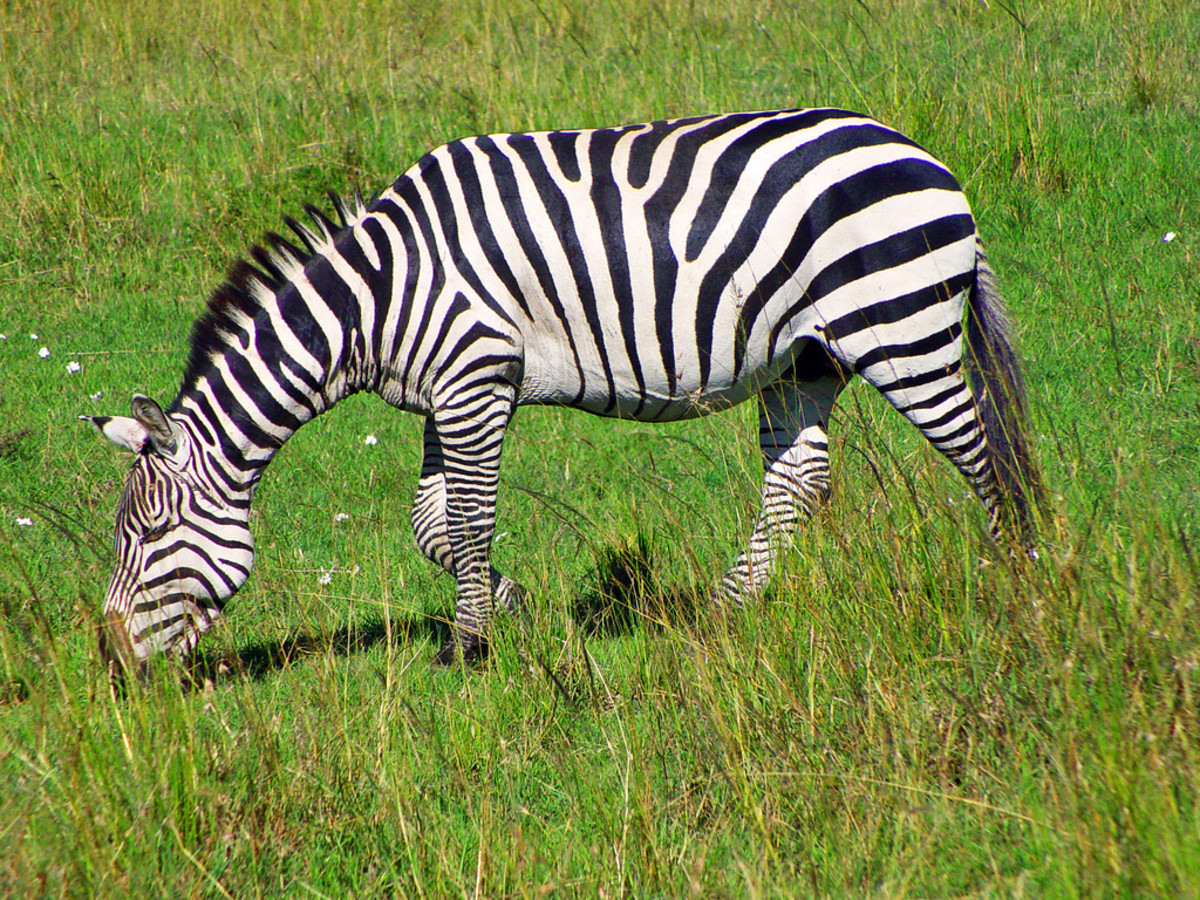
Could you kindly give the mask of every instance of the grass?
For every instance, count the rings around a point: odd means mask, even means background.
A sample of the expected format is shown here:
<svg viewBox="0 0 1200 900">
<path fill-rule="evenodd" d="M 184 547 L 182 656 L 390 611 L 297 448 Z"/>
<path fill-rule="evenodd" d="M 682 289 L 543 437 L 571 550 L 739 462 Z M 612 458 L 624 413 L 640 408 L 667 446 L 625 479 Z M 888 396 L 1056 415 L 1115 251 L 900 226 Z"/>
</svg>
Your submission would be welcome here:
<svg viewBox="0 0 1200 900">
<path fill-rule="evenodd" d="M 546 896 L 1200 896 L 1200 682 L 1200 332 L 1196 166 L 1200 25 L 1192 3 L 1063 2 L 649 3 L 639 0 L 365 4 L 150 4 L 87 0 L 70 8 L 14 1 L 0 15 L 0 698 L 0 888 L 16 896 Z M 751 528 L 757 492 L 752 410 L 660 429 L 546 410 L 522 410 L 506 448 L 496 560 L 534 591 L 529 617 L 502 627 L 493 664 L 471 675 L 428 669 L 454 590 L 412 547 L 407 508 L 419 463 L 419 423 L 367 398 L 349 401 L 296 435 L 265 477 L 256 503 L 257 571 L 203 647 L 191 687 L 168 667 L 118 700 L 109 694 L 91 637 L 110 564 L 111 519 L 126 463 L 75 420 L 79 414 L 124 412 L 135 389 L 169 401 L 182 371 L 189 324 L 231 257 L 323 191 L 381 188 L 432 145 L 469 132 L 600 125 L 716 110 L 824 104 L 864 109 L 903 129 L 952 165 L 967 187 L 1023 340 L 1039 456 L 1054 495 L 1040 562 L 1018 565 L 988 545 L 963 483 L 861 384 L 846 394 L 834 430 L 835 500 L 800 537 L 762 607 L 714 629 L 688 600 L 712 584 Z"/>
</svg>

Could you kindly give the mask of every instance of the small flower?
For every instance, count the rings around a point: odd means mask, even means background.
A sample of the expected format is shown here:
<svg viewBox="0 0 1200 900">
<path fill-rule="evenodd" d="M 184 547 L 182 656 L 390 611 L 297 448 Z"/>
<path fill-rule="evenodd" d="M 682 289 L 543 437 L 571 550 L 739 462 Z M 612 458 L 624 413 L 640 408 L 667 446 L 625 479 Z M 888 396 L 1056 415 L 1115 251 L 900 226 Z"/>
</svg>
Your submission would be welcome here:
<svg viewBox="0 0 1200 900">
<path fill-rule="evenodd" d="M 88 396 L 93 401 L 99 401 L 103 396 L 103 391 L 99 391 L 95 393 Z"/>
<path fill-rule="evenodd" d="M 27 527 L 32 526 L 33 523 L 31 518 L 20 517 L 15 520 L 17 525 L 23 527 Z"/>
<path fill-rule="evenodd" d="M 43 359 L 50 358 L 51 352 L 48 347 L 42 346 L 38 352 L 38 356 Z"/>
<path fill-rule="evenodd" d="M 321 568 L 321 573 L 317 580 L 318 584 L 323 585 L 331 584 L 333 572 L 333 566 L 331 569 L 327 571 Z"/>
<path fill-rule="evenodd" d="M 1169 231 L 1162 236 L 1161 241 L 1165 243 L 1168 243 L 1174 240 L 1178 235 L 1174 232 Z"/>
<path fill-rule="evenodd" d="M 66 367 L 67 374 L 70 375 L 76 374 L 83 370 L 80 363 L 76 361 L 69 361 Z"/>
<path fill-rule="evenodd" d="M 346 513 L 337 513 L 335 516 L 335 522 L 343 522 L 350 519 L 350 515 Z"/>
<path fill-rule="evenodd" d="M 29 338 L 34 341 L 38 341 L 39 337 L 38 335 L 34 333 L 30 333 Z"/>
<path fill-rule="evenodd" d="M 376 436 L 372 434 L 365 436 L 364 443 L 369 446 L 375 445 L 379 442 Z"/>
</svg>

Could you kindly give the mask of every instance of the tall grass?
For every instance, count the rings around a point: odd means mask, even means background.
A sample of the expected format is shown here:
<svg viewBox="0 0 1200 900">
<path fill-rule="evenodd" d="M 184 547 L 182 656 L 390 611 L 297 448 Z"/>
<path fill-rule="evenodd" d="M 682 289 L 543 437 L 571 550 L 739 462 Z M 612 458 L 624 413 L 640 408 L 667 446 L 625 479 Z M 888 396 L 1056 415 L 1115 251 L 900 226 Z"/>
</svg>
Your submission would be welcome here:
<svg viewBox="0 0 1200 900">
<path fill-rule="evenodd" d="M 88 0 L 73 6 L 14 2 L 0 9 L 0 618 L 0 886 L 11 895 L 320 896 L 1195 896 L 1200 893 L 1197 667 L 1200 663 L 1200 341 L 1195 168 L 1200 26 L 1192 3 L 1024 2 L 709 3 L 575 2 L 152 4 Z M 495 659 L 482 672 L 431 672 L 427 665 L 453 606 L 453 586 L 412 549 L 407 508 L 419 463 L 419 423 L 359 398 L 305 428 L 279 455 L 256 498 L 257 570 L 187 674 L 168 666 L 116 697 L 105 682 L 92 638 L 109 565 L 112 512 L 126 463 L 75 422 L 77 414 L 122 412 L 135 389 L 169 400 L 179 383 L 189 323 L 230 258 L 325 190 L 380 189 L 432 145 L 469 132 L 600 125 L 706 111 L 816 104 L 861 108 L 910 133 L 960 173 L 1021 332 L 1033 402 L 1034 443 L 1053 493 L 1039 562 L 1015 561 L 985 539 L 980 512 L 951 470 L 862 384 L 845 393 L 834 428 L 835 497 L 802 534 L 761 606 L 713 624 L 699 602 L 752 526 L 759 488 L 753 409 L 661 429 L 544 410 L 521 410 L 506 447 L 496 560 L 535 593 L 528 613 L 501 625 Z"/>
</svg>

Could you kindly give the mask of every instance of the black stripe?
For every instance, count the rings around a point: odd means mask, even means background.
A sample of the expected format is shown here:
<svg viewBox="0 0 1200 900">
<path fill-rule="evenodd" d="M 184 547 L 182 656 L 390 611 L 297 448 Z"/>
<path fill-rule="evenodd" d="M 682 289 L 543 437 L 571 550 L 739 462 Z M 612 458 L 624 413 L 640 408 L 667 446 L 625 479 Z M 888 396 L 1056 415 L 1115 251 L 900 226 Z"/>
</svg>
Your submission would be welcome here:
<svg viewBox="0 0 1200 900">
<path fill-rule="evenodd" d="M 635 321 L 635 303 L 624 228 L 622 195 L 614 176 L 612 164 L 613 153 L 622 133 L 610 130 L 594 134 L 589 150 L 589 164 L 593 179 L 590 196 L 598 221 L 614 295 L 613 299 L 626 353 L 637 384 L 639 398 L 634 417 L 640 413 L 645 403 L 645 381 L 639 357 Z M 604 412 L 610 412 L 615 408 L 616 398 L 613 391 Z"/>
<path fill-rule="evenodd" d="M 212 425 L 216 440 L 216 444 L 220 451 L 223 462 L 227 462 L 238 470 L 245 472 L 254 469 L 223 428 L 219 427 L 220 421 L 207 396 L 199 388 L 198 384 L 186 389 L 181 397 L 185 396 L 195 407 L 199 417 Z M 215 468 L 225 482 L 230 492 L 236 492 L 243 489 L 243 484 L 231 479 L 223 464 Z"/>
<path fill-rule="evenodd" d="M 394 261 L 392 257 L 392 246 L 382 225 L 377 218 L 366 218 L 359 226 L 372 245 L 379 260 L 379 268 L 375 266 L 361 245 L 357 236 L 348 232 L 340 239 L 335 251 L 354 271 L 363 282 L 371 297 L 367 302 L 372 302 L 375 310 L 374 325 L 371 335 L 364 335 L 364 340 L 368 341 L 372 357 L 378 359 L 381 347 L 383 323 L 392 289 L 392 280 Z"/>
<path fill-rule="evenodd" d="M 974 279 L 974 271 L 956 274 L 945 282 L 931 285 L 905 295 L 892 298 L 885 302 L 860 306 L 856 305 L 844 314 L 832 319 L 826 323 L 824 332 L 827 339 L 836 340 L 869 328 L 892 324 L 956 295 L 970 286 Z"/>
<path fill-rule="evenodd" d="M 208 576 L 214 574 L 220 575 L 219 572 L 199 570 L 188 567 L 179 567 L 162 576 L 142 581 L 141 586 L 145 591 L 152 591 L 156 588 L 173 583 L 179 583 L 186 579 L 194 580 L 208 596 L 217 596 L 218 592 L 215 585 Z M 156 602 L 147 602 L 133 607 L 133 612 L 146 611 L 151 611 L 162 604 Z M 223 581 L 232 589 L 232 583 L 222 577 Z"/>
<path fill-rule="evenodd" d="M 449 259 L 443 261 L 445 265 L 450 266 L 468 283 L 474 296 L 479 299 L 493 312 L 515 328 L 515 324 L 504 307 L 493 298 L 480 279 L 472 260 L 462 246 L 460 235 L 467 228 L 477 231 L 480 221 L 487 219 L 481 198 L 477 191 L 465 198 L 468 206 L 469 222 L 459 223 L 446 173 L 440 163 L 428 167 L 423 173 L 423 181 L 429 193 L 438 224 L 438 231 L 446 242 Z M 455 156 L 469 155 L 469 151 L 459 142 L 447 147 L 453 166 Z M 457 172 L 451 172 L 456 184 L 463 187 Z"/>
<path fill-rule="evenodd" d="M 306 420 L 299 417 L 289 408 L 279 403 L 252 367 L 248 356 L 229 354 L 226 357 L 229 374 L 248 397 L 251 403 L 262 417 L 275 426 L 290 432 L 296 431 Z M 277 439 L 259 430 L 257 425 L 253 425 L 255 431 L 262 435 L 262 441 L 255 441 L 261 446 L 271 446 L 279 443 Z M 240 402 L 238 408 L 247 422 L 250 423 L 249 411 L 243 411 Z M 275 379 L 276 383 L 285 386 L 279 380 Z"/>
<path fill-rule="evenodd" d="M 885 382 L 875 381 L 871 383 L 881 392 L 885 394 L 892 392 L 902 391 L 921 386 L 953 376 L 961 372 L 961 360 L 955 360 L 947 366 Z"/>
<path fill-rule="evenodd" d="M 449 306 L 438 319 L 436 332 L 432 344 L 426 347 L 419 372 L 414 380 L 416 384 L 422 385 L 430 383 L 430 369 L 440 352 L 452 327 L 458 318 L 469 310 L 470 306 L 469 302 L 463 294 L 457 292 L 450 301 Z M 432 300 L 426 303 L 419 329 L 418 334 L 428 335 L 435 307 L 440 305 Z M 417 343 L 425 344 L 424 338 L 420 341 L 414 341 L 414 353 Z M 413 374 L 410 369 L 407 374 L 411 377 Z"/>
<path fill-rule="evenodd" d="M 824 190 L 805 211 L 785 251 L 776 265 L 757 283 L 744 302 L 739 317 L 739 326 L 735 332 L 734 370 L 739 376 L 744 362 L 744 344 L 767 302 L 785 285 L 794 278 L 816 239 L 841 219 L 862 211 L 890 197 L 928 189 L 957 190 L 957 183 L 945 169 L 921 160 L 902 159 L 858 172 Z M 834 285 L 817 283 L 815 278 L 806 288 L 804 295 L 772 327 L 770 347 L 774 353 L 780 330 L 793 316 L 832 289 Z M 871 133 L 854 129 L 860 135 Z M 756 227 L 763 228 L 764 218 Z"/>
<path fill-rule="evenodd" d="M 967 399 L 971 396 L 963 383 L 956 383 L 923 400 L 909 404 L 908 410 L 932 409 L 952 398 L 959 394 L 963 394 Z M 956 409 L 963 408 L 957 405 Z"/>
<path fill-rule="evenodd" d="M 307 394 L 290 379 L 283 374 L 285 364 L 290 372 L 298 370 L 288 363 L 292 362 L 284 348 L 278 334 L 266 316 L 258 316 L 255 325 L 254 351 L 274 377 L 275 382 L 293 405 L 305 411 L 307 420 L 316 414 L 310 399 L 311 394 L 316 393 L 316 386 L 310 374 L 302 369 L 297 372 L 301 382 L 308 390 Z"/>
<path fill-rule="evenodd" d="M 860 246 L 824 268 L 808 284 L 808 295 L 814 302 L 842 287 L 870 275 L 914 261 L 936 250 L 974 235 L 974 224 L 970 215 L 960 214 L 939 219 L 889 236 L 879 241 Z"/>
<path fill-rule="evenodd" d="M 658 149 L 659 143 L 674 130 L 704 122 L 701 126 L 681 136 L 674 145 L 663 183 L 646 203 L 644 213 L 651 252 L 655 302 L 655 329 L 669 396 L 676 393 L 677 377 L 673 334 L 674 292 L 679 267 L 670 238 L 670 219 L 693 178 L 696 155 L 705 143 L 763 114 L 753 113 L 702 119 L 685 120 L 667 125 L 654 124 L 650 133 L 635 137 L 630 164 L 630 180 L 637 186 L 646 182 L 653 160 L 638 158 L 638 149 Z M 701 295 L 697 322 L 712 321 L 717 297 Z M 700 344 L 702 362 L 705 358 L 704 346 L 711 350 L 711 340 Z"/>
<path fill-rule="evenodd" d="M 959 338 L 962 332 L 961 322 L 953 322 L 947 328 L 916 340 L 911 340 L 901 344 L 885 345 L 877 345 L 860 356 L 854 363 L 855 372 L 862 372 L 874 365 L 889 361 L 893 361 L 921 356 L 938 351 Z"/>
<path fill-rule="evenodd" d="M 547 139 L 559 167 L 565 178 L 573 182 L 578 182 L 581 178 L 581 172 L 577 155 L 576 143 L 580 134 L 578 131 L 559 131 L 548 134 Z"/>
<path fill-rule="evenodd" d="M 629 184 L 637 190 L 645 187 L 660 147 L 664 141 L 677 131 L 691 128 L 701 123 L 707 123 L 682 139 L 676 146 L 675 156 L 682 152 L 690 159 L 694 159 L 695 152 L 703 143 L 737 127 L 745 121 L 763 116 L 763 113 L 741 113 L 721 116 L 690 117 L 671 121 L 657 121 L 649 123 L 649 128 L 636 136 L 631 144 L 628 177 Z M 632 126 L 641 129 L 647 126 Z"/>
<path fill-rule="evenodd" d="M 417 304 L 416 284 L 421 272 L 422 255 L 419 240 L 402 208 L 390 199 L 381 199 L 373 206 L 373 213 L 389 219 L 399 235 L 403 246 L 399 248 L 405 256 L 405 282 L 402 296 L 395 296 L 389 291 L 389 301 L 376 318 L 381 322 L 387 318 L 392 308 L 399 308 L 393 335 L 393 355 L 398 350 L 402 338 L 407 335 L 414 308 Z M 433 281 L 436 289 L 441 279 L 440 267 L 436 267 Z M 403 383 L 407 365 L 399 367 L 398 375 Z M 407 189 L 412 200 L 411 183 L 403 178 L 403 187 Z M 381 360 L 382 365 L 391 365 L 395 359 Z M 392 187 L 398 190 L 401 186 L 401 179 Z"/>
<path fill-rule="evenodd" d="M 409 271 L 405 302 L 395 333 L 399 341 L 412 336 L 408 354 L 399 367 L 398 375 L 405 382 L 415 387 L 423 383 L 422 379 L 414 379 L 412 369 L 415 363 L 422 363 L 422 371 L 427 370 L 429 359 L 417 360 L 413 355 L 419 352 L 421 342 L 419 336 L 425 334 L 432 316 L 435 298 L 439 297 L 445 284 L 446 274 L 442 265 L 433 265 L 431 283 L 425 296 L 416 297 L 416 283 L 422 273 L 421 265 L 428 260 L 436 260 L 437 247 L 432 224 L 424 209 L 423 201 L 412 179 L 401 178 L 392 186 L 414 220 L 420 233 L 420 243 L 416 243 L 411 252 L 412 266 Z M 420 318 L 411 332 L 415 320 L 409 314 L 410 310 L 419 313 Z M 419 165 L 427 166 L 435 162 L 427 156 Z M 399 224 L 404 225 L 404 216 L 399 214 Z"/>
</svg>

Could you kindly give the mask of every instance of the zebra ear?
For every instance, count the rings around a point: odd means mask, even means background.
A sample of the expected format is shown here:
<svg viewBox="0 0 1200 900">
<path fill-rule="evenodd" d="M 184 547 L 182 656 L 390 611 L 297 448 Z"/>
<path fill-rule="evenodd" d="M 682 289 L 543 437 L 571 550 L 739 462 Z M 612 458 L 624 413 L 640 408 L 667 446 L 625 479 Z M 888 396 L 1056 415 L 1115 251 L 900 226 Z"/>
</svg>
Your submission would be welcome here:
<svg viewBox="0 0 1200 900">
<path fill-rule="evenodd" d="M 114 444 L 135 453 L 140 453 L 148 445 L 157 454 L 167 456 L 175 454 L 178 446 L 177 429 L 155 401 L 143 395 L 135 394 L 132 403 L 133 418 L 118 416 L 79 416 L 81 420 L 89 422 L 103 435 Z"/>
<path fill-rule="evenodd" d="M 132 401 L 133 418 L 144 428 L 155 452 L 163 456 L 170 456 L 175 454 L 178 445 L 175 427 L 155 401 L 145 395 L 135 394 Z"/>
<path fill-rule="evenodd" d="M 145 426 L 137 420 L 125 417 L 95 416 L 80 416 L 80 420 L 89 422 L 107 439 L 118 446 L 135 453 L 140 452 L 151 437 Z"/>
</svg>

